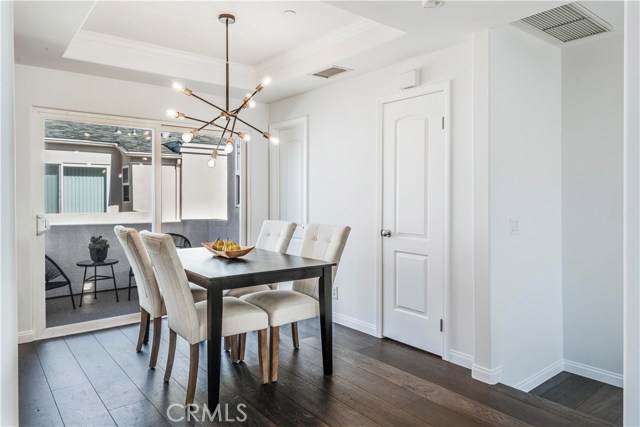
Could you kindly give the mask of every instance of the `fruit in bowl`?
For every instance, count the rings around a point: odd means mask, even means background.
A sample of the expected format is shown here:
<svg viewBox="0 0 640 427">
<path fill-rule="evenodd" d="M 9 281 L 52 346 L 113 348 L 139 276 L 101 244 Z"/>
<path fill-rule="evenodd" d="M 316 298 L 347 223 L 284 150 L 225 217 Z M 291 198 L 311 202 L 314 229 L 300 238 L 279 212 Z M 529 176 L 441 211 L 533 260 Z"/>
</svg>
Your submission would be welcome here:
<svg viewBox="0 0 640 427">
<path fill-rule="evenodd" d="M 212 242 L 202 243 L 202 247 L 203 246 L 216 255 L 227 258 L 235 258 L 240 257 L 245 255 L 255 248 L 255 246 L 245 246 L 243 247 L 234 241 L 229 239 L 222 240 L 219 238 Z"/>
</svg>

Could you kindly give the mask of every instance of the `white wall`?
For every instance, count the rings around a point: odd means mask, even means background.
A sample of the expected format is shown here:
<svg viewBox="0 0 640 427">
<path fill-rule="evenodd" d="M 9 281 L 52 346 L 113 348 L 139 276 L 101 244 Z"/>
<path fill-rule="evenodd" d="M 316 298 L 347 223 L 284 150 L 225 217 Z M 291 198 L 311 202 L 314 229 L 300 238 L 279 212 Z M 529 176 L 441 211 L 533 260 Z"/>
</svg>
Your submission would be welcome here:
<svg viewBox="0 0 640 427">
<path fill-rule="evenodd" d="M 30 111 L 32 106 L 167 121 L 164 115 L 167 108 L 171 107 L 197 117 L 207 117 L 213 114 L 211 108 L 192 98 L 187 97 L 168 88 L 21 65 L 15 67 L 16 98 L 16 160 L 19 165 L 16 178 L 18 194 L 33 194 L 30 169 L 32 154 L 30 144 Z M 34 327 L 33 320 L 31 278 L 31 262 L 39 262 L 35 244 L 35 221 L 31 206 L 34 201 L 23 197 L 17 206 L 18 282 L 19 331 L 27 337 Z M 268 159 L 267 144 L 261 143 L 261 136 L 253 134 L 254 144 L 249 144 L 251 186 L 250 225 L 249 239 L 256 239 L 262 222 L 268 215 Z M 257 108 L 246 111 L 245 119 L 259 128 L 266 128 L 268 124 L 268 106 L 259 104 Z M 220 102 L 220 98 L 210 97 L 213 102 Z"/>
<path fill-rule="evenodd" d="M 490 263 L 492 330 L 498 341 L 498 364 L 502 365 L 502 383 L 515 386 L 562 358 L 561 193 L 561 50 L 510 25 L 490 30 L 489 64 L 490 182 Z M 510 235 L 510 218 L 519 219 L 520 230 L 517 235 Z"/>
<path fill-rule="evenodd" d="M 623 175 L 623 38 L 622 34 L 584 43 L 562 49 L 562 172 L 563 248 L 563 304 L 564 356 L 566 360 L 622 375 L 623 355 L 623 312 L 622 259 L 623 220 L 622 215 Z"/>
<path fill-rule="evenodd" d="M 17 308 L 15 219 L 14 108 L 14 70 L 13 47 L 13 2 L 0 2 L 0 109 L 2 113 L 0 117 L 0 186 L 0 266 L 0 375 L 1 379 L 0 394 L 0 426 L 18 425 L 18 391 Z"/>
<path fill-rule="evenodd" d="M 334 302 L 335 320 L 370 333 L 375 333 L 376 313 L 376 281 L 377 260 L 376 245 L 380 235 L 377 227 L 378 203 L 376 194 L 379 177 L 377 169 L 378 113 L 378 102 L 381 97 L 397 92 L 398 75 L 402 72 L 417 68 L 421 70 L 423 83 L 452 80 L 452 104 L 451 261 L 450 348 L 469 356 L 473 354 L 473 275 L 472 262 L 473 240 L 472 222 L 473 208 L 471 123 L 472 71 L 472 43 L 468 41 L 457 45 L 331 85 L 314 91 L 271 104 L 271 123 L 279 122 L 307 115 L 309 120 L 309 221 L 350 225 L 352 229 L 338 272 L 339 300 Z"/>
</svg>

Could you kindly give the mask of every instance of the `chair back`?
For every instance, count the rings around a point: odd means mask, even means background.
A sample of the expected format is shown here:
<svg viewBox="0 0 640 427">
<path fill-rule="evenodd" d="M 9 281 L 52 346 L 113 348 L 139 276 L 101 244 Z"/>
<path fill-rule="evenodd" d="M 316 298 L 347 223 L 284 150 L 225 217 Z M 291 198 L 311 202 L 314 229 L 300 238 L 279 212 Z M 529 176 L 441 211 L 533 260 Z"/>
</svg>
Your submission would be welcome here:
<svg viewBox="0 0 640 427">
<path fill-rule="evenodd" d="M 48 289 L 50 288 L 50 283 L 57 287 L 57 284 L 62 284 L 62 285 L 70 283 L 69 279 L 59 266 L 49 256 L 45 255 L 45 288 Z M 60 278 L 59 277 L 63 279 L 56 284 L 53 283 L 54 279 Z"/>
<path fill-rule="evenodd" d="M 163 295 L 168 317 L 169 328 L 186 339 L 189 343 L 194 344 L 200 342 L 199 322 L 196 307 L 185 271 L 180 260 L 174 243 L 170 235 L 143 231 L 140 236 L 154 266 L 158 282 Z"/>
<path fill-rule="evenodd" d="M 299 256 L 325 261 L 337 263 L 332 272 L 332 279 L 335 279 L 338 265 L 351 230 L 349 226 L 328 225 L 318 224 L 308 224 L 306 228 Z M 298 280 L 293 282 L 293 290 L 300 292 L 318 299 L 319 295 L 318 284 L 318 278 Z"/>
<path fill-rule="evenodd" d="M 295 223 L 291 222 L 271 220 L 264 221 L 258 238 L 256 244 L 257 248 L 276 252 L 285 253 L 288 247 L 296 227 Z"/>
<path fill-rule="evenodd" d="M 145 310 L 154 318 L 162 316 L 162 298 L 153 269 L 151 261 L 145 249 L 137 230 L 119 225 L 114 227 L 114 231 L 123 248 L 128 261 L 135 276 L 138 288 L 139 305 Z"/>
<path fill-rule="evenodd" d="M 183 235 L 175 233 L 166 233 L 171 236 L 176 248 L 190 248 L 192 247 L 191 243 L 188 238 Z"/>
</svg>

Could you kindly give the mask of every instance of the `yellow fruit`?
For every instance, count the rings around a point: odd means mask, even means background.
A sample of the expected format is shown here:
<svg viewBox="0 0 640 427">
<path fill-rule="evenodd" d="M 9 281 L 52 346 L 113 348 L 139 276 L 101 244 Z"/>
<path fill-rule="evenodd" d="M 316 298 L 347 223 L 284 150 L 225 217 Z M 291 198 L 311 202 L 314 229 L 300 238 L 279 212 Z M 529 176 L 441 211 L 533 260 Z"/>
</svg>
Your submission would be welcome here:
<svg viewBox="0 0 640 427">
<path fill-rule="evenodd" d="M 219 238 L 213 243 L 212 248 L 215 250 L 219 251 L 223 251 L 225 246 L 225 242 Z"/>
</svg>

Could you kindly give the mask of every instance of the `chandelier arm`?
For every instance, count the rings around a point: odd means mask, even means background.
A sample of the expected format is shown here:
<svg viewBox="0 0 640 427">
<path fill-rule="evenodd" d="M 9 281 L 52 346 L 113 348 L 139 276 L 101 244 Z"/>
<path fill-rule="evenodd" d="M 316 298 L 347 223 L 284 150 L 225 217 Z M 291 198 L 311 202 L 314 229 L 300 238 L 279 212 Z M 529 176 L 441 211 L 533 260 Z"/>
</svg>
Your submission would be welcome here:
<svg viewBox="0 0 640 427">
<path fill-rule="evenodd" d="M 217 109 L 222 112 L 226 112 L 224 109 L 204 99 L 200 97 L 194 93 L 193 92 L 191 96 L 192 96 L 209 105 Z"/>
<path fill-rule="evenodd" d="M 195 118 L 189 116 L 185 116 L 184 118 L 190 120 L 191 120 L 209 125 L 211 125 L 220 129 L 224 129 L 224 127 L 218 124 L 213 121 L 207 121 Z M 239 136 L 239 132 L 234 130 L 234 134 Z M 202 131 L 202 128 L 198 129 Z"/>
<path fill-rule="evenodd" d="M 204 122 L 202 123 L 206 123 L 197 130 L 199 131 L 205 128 L 209 125 L 214 125 L 216 120 L 218 120 L 221 116 L 220 114 L 219 116 L 215 118 L 208 122 Z"/>
<path fill-rule="evenodd" d="M 237 120 L 256 131 L 261 133 L 262 134 L 266 133 L 264 132 L 259 129 L 243 120 L 236 116 L 234 116 Z"/>
<path fill-rule="evenodd" d="M 227 123 L 225 127 L 224 126 L 223 131 L 219 139 L 218 143 L 216 147 L 216 150 L 218 150 L 225 134 L 227 131 L 230 121 L 227 121 Z"/>
</svg>

